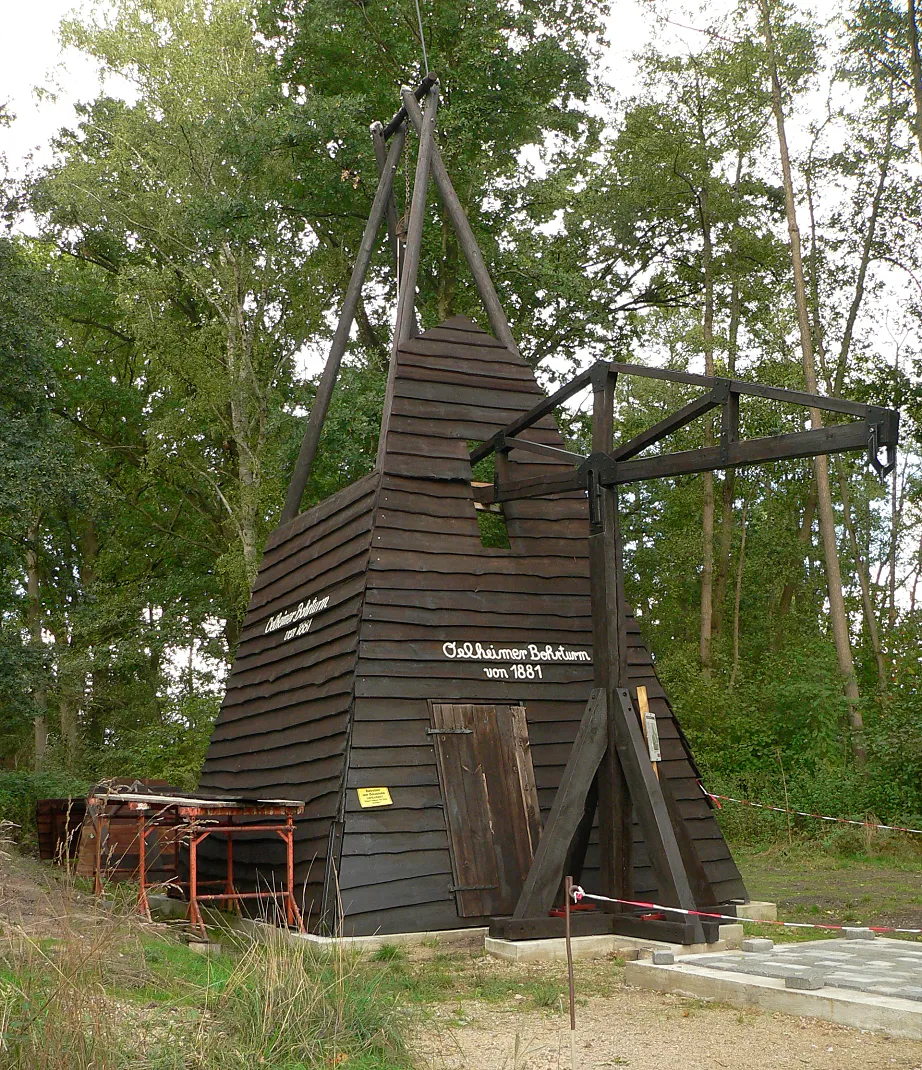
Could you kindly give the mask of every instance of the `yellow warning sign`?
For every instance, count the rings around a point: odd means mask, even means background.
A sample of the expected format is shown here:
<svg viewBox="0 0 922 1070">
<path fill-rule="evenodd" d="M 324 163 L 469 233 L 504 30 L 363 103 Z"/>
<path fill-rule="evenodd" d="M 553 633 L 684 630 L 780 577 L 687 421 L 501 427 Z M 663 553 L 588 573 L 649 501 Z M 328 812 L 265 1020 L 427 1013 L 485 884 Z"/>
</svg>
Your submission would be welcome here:
<svg viewBox="0 0 922 1070">
<path fill-rule="evenodd" d="M 392 805 L 392 799 L 388 787 L 369 787 L 367 788 L 358 788 L 357 791 L 359 803 L 362 808 L 366 808 L 386 806 Z"/>
</svg>

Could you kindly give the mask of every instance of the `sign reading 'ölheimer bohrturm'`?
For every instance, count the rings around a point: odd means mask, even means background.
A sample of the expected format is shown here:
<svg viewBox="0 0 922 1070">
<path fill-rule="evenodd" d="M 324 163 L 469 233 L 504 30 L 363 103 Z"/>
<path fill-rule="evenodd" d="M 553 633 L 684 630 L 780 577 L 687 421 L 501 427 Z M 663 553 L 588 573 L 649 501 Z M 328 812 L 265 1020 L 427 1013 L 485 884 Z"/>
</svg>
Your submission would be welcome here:
<svg viewBox="0 0 922 1070">
<path fill-rule="evenodd" d="M 542 664 L 565 663 L 590 663 L 592 659 L 588 651 L 561 645 L 527 643 L 520 646 L 498 646 L 494 644 L 485 645 L 479 642 L 447 642 L 442 645 L 443 655 L 451 660 L 465 660 L 485 662 L 510 662 L 509 667 L 486 665 L 482 666 L 484 674 L 488 679 L 509 679 L 511 675 L 514 679 L 544 680 Z"/>
<path fill-rule="evenodd" d="M 289 628 L 283 637 L 283 641 L 305 634 L 310 629 L 314 615 L 325 609 L 329 602 L 329 596 L 302 602 L 296 607 L 278 613 L 269 618 L 265 626 L 264 635 L 282 628 Z"/>
</svg>

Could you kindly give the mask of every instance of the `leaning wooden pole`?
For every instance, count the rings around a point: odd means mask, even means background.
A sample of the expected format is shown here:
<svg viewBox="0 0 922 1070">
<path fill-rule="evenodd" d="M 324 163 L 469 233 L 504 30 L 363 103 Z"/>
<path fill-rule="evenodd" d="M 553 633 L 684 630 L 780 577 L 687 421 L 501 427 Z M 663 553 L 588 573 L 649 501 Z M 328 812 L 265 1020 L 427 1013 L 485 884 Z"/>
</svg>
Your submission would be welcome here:
<svg viewBox="0 0 922 1070">
<path fill-rule="evenodd" d="M 406 124 L 402 124 L 398 129 L 391 145 L 362 238 L 325 368 L 319 384 L 290 483 L 281 517 L 281 523 L 289 522 L 298 515 L 302 498 L 317 450 L 321 432 L 329 407 L 342 358 L 345 352 L 365 277 L 367 273 L 381 224 L 385 216 L 392 191 L 398 162 L 406 139 Z"/>
<path fill-rule="evenodd" d="M 450 179 L 437 144 L 432 154 L 432 173 L 441 198 L 457 235 L 462 250 L 488 317 L 491 328 L 497 340 L 517 354 L 518 348 L 466 213 Z M 421 110 L 415 99 L 404 96 L 405 108 L 417 131 L 421 130 L 423 118 Z"/>
<path fill-rule="evenodd" d="M 416 297 L 416 287 L 421 257 L 421 249 L 429 180 L 435 139 L 434 135 L 438 104 L 438 82 L 428 92 L 425 116 L 420 128 L 420 141 L 409 220 L 407 230 L 407 239 L 402 268 L 394 338 L 394 349 L 410 338 Z M 402 94 L 405 108 L 416 104 L 415 96 L 409 88 L 403 87 Z"/>
</svg>

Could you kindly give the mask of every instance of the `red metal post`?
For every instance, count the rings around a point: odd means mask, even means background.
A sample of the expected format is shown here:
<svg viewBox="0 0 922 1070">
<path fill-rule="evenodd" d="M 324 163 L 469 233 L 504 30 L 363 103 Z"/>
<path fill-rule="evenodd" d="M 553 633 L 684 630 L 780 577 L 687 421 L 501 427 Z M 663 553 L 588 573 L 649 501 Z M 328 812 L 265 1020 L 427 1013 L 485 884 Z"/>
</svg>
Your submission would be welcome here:
<svg viewBox="0 0 922 1070">
<path fill-rule="evenodd" d="M 138 907 L 148 920 L 152 920 L 146 885 L 146 840 L 147 830 L 145 814 L 142 809 L 139 813 L 139 884 Z"/>
<path fill-rule="evenodd" d="M 99 897 L 102 893 L 102 884 L 100 874 L 102 862 L 102 811 L 97 808 L 97 814 L 94 821 L 96 838 L 94 865 L 94 894 Z"/>
<path fill-rule="evenodd" d="M 232 833 L 229 829 L 227 832 L 227 871 L 225 888 L 228 898 L 228 905 L 237 910 L 238 914 L 241 912 L 240 901 L 235 898 L 235 892 L 233 868 L 233 848 Z M 229 819 L 228 824 L 232 823 L 232 819 Z"/>
<path fill-rule="evenodd" d="M 191 925 L 199 927 L 203 936 L 208 936 L 205 927 L 197 902 L 197 849 L 199 838 L 196 834 L 194 821 L 190 822 L 189 859 L 190 871 L 188 916 Z"/>
</svg>

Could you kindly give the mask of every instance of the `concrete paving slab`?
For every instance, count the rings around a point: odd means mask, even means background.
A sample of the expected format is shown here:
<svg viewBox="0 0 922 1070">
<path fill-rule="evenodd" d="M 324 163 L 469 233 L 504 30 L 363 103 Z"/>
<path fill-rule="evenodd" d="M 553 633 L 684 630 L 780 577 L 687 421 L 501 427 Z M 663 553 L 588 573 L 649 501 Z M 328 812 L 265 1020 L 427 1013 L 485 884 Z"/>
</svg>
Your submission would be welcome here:
<svg viewBox="0 0 922 1070">
<path fill-rule="evenodd" d="M 776 947 L 772 952 L 755 954 L 736 952 L 687 956 L 668 966 L 642 961 L 626 964 L 626 983 L 645 988 L 799 1015 L 811 1016 L 862 1029 L 878 1030 L 897 1036 L 922 1039 L 922 956 L 908 955 L 905 941 L 879 938 L 873 942 L 857 940 L 820 941 Z M 821 988 L 801 991 L 797 986 L 805 978 L 825 981 Z M 819 968 L 820 956 L 833 966 Z"/>
</svg>

